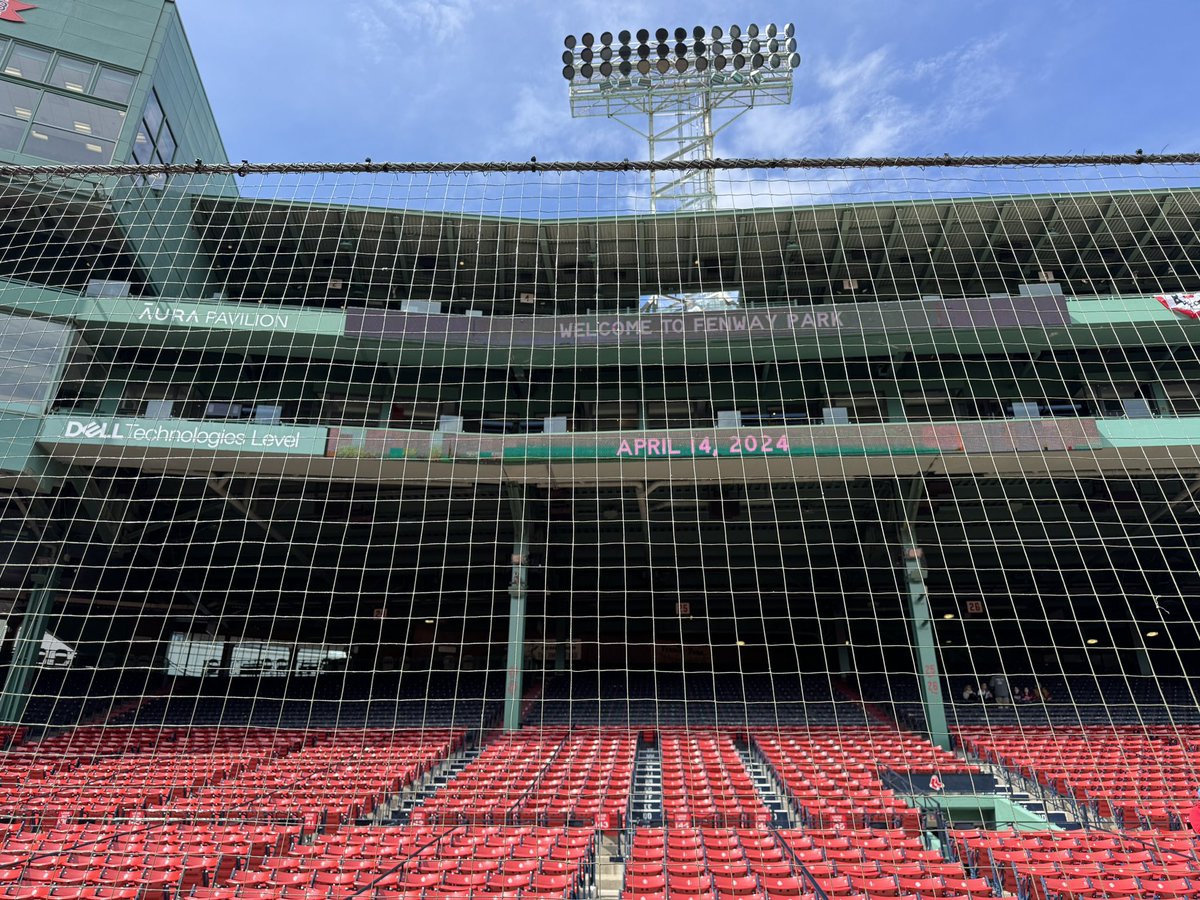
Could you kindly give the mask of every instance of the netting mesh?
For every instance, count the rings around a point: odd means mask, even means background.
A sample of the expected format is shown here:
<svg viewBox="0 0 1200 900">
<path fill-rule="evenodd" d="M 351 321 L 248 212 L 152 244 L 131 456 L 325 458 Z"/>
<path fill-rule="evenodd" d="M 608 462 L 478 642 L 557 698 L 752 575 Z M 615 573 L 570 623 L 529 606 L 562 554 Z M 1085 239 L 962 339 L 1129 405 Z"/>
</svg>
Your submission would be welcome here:
<svg viewBox="0 0 1200 900">
<path fill-rule="evenodd" d="M 3 667 L 0 824 L 18 883 L 115 885 L 215 897 L 541 895 L 717 898 L 1061 891 L 1054 879 L 1086 879 L 1087 890 L 1185 896 L 1200 877 L 1185 822 L 1200 784 L 1200 637 L 1196 623 L 1200 411 L 1194 338 L 1200 286 L 1200 183 L 1195 165 L 1084 165 L 720 170 L 716 211 L 649 215 L 646 173 L 618 171 L 190 171 L 0 170 L 0 423 Z"/>
</svg>

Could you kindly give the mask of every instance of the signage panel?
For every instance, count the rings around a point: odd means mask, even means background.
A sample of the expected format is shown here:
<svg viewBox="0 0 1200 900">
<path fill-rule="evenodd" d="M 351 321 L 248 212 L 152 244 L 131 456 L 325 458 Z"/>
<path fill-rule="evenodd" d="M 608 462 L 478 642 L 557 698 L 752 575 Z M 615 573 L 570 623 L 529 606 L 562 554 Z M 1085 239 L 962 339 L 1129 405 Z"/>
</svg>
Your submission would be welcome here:
<svg viewBox="0 0 1200 900">
<path fill-rule="evenodd" d="M 950 423 L 905 423 L 824 425 L 757 428 L 705 428 L 658 431 L 603 432 L 528 435 L 492 435 L 384 429 L 330 428 L 326 456 L 358 455 L 387 458 L 510 461 L 555 459 L 627 461 L 657 459 L 775 458 L 827 456 L 898 456 L 978 453 L 1041 452 L 1097 448 L 1103 444 L 1094 418 L 1049 418 L 1036 420 L 1002 420 Z"/>
<path fill-rule="evenodd" d="M 290 307 L 226 302 L 218 303 L 197 303 L 181 301 L 145 300 L 134 298 L 99 298 L 91 300 L 84 306 L 79 318 L 83 320 L 173 328 L 236 331 L 264 334 L 317 334 L 340 335 L 343 329 L 343 313 Z"/>
<path fill-rule="evenodd" d="M 308 455 L 324 455 L 327 441 L 327 429 L 323 427 L 238 424 L 188 420 L 125 418 L 102 418 L 79 416 L 52 416 L 45 420 L 39 440 L 48 443 L 60 442 L 154 448 Z"/>
<path fill-rule="evenodd" d="M 1053 327 L 1071 324 L 1063 296 L 798 306 L 780 306 L 713 312 L 523 317 L 475 317 L 417 314 L 357 308 L 346 310 L 346 336 L 461 346 L 496 347 L 614 346 L 645 343 L 703 343 L 715 341 L 794 340 L 840 335 L 895 332 L 912 334 L 941 329 L 968 329 Z"/>
</svg>

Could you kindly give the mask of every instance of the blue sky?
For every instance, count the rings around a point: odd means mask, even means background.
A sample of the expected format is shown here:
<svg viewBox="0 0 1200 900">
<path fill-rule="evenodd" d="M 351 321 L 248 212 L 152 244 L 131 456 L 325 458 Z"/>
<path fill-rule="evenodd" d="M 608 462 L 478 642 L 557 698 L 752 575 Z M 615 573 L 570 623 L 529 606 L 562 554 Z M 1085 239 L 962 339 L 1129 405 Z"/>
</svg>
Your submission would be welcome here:
<svg viewBox="0 0 1200 900">
<path fill-rule="evenodd" d="M 565 33 L 628 29 L 794 20 L 802 58 L 791 107 L 755 111 L 718 140 L 717 156 L 792 156 L 1063 152 L 1194 151 L 1200 149 L 1200 123 L 1195 96 L 1200 8 L 1198 0 L 1007 0 L 847 0 L 801 3 L 634 2 L 587 0 L 255 0 L 247 3 L 177 0 L 231 158 L 256 161 L 457 160 L 592 159 L 646 158 L 644 143 L 614 122 L 571 118 L 559 58 Z"/>
</svg>

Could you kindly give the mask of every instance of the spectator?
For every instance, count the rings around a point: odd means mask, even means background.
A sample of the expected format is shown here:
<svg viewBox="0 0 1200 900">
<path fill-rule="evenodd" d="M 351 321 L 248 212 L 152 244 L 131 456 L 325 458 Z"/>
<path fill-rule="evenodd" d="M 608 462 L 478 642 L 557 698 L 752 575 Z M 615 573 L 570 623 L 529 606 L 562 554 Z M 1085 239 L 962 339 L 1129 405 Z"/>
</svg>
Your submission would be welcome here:
<svg viewBox="0 0 1200 900">
<path fill-rule="evenodd" d="M 1037 699 L 1044 703 L 1049 701 L 1051 698 L 1049 691 L 1038 682 L 1035 687 L 1035 691 Z"/>
<path fill-rule="evenodd" d="M 963 702 L 970 702 L 978 698 L 973 685 L 968 683 L 963 689 L 961 694 Z"/>
<path fill-rule="evenodd" d="M 993 699 L 993 695 L 987 683 L 981 683 L 978 696 L 981 701 L 985 703 Z"/>
<path fill-rule="evenodd" d="M 998 705 L 1009 705 L 1011 702 L 1011 697 L 1009 685 L 1005 676 L 1001 674 L 997 674 L 991 678 L 990 686 Z"/>
<path fill-rule="evenodd" d="M 1022 690 L 1019 696 L 1020 701 L 1025 703 L 1034 702 L 1035 697 L 1027 684 Z"/>
</svg>

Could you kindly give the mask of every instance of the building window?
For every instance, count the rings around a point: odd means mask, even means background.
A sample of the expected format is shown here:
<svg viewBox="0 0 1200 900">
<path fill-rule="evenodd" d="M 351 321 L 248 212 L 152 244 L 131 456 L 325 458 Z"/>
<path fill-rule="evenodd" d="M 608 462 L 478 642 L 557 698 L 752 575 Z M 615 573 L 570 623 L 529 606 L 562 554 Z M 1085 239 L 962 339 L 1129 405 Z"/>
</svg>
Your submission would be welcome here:
<svg viewBox="0 0 1200 900">
<path fill-rule="evenodd" d="M 11 77 L 44 83 L 73 93 L 90 94 L 102 100 L 123 105 L 128 103 L 136 80 L 136 74 L 84 59 L 77 58 L 5 39 L 0 39 L 0 72 Z"/>
<path fill-rule="evenodd" d="M 177 147 L 175 140 L 168 123 L 164 122 L 163 127 L 160 132 L 157 144 L 157 153 L 160 159 L 165 163 L 170 163 L 174 158 Z"/>
<path fill-rule="evenodd" d="M 159 98 L 156 91 L 152 89 L 149 97 L 144 115 L 134 141 L 132 156 L 134 162 L 142 165 L 153 164 L 170 164 L 174 159 L 177 149 L 177 144 Z M 165 175 L 158 174 L 144 178 L 138 176 L 134 179 L 137 184 L 147 184 L 159 190 L 166 186 L 167 179 Z"/>
<path fill-rule="evenodd" d="M 148 100 L 143 118 L 147 132 L 152 141 L 156 141 L 159 130 L 165 118 L 156 90 L 152 89 Z"/>
<path fill-rule="evenodd" d="M 54 66 L 48 84 L 76 93 L 84 93 L 91 84 L 96 68 L 96 64 L 64 56 L 60 56 Z"/>
<path fill-rule="evenodd" d="M 57 129 L 41 128 L 34 126 L 30 131 L 23 152 L 27 154 L 66 163 L 81 164 L 104 164 L 111 160 L 115 145 L 111 142 L 79 135 Z"/>
<path fill-rule="evenodd" d="M 67 163 L 110 163 L 126 116 L 125 109 L 82 100 L 78 95 L 91 95 L 113 104 L 127 104 L 136 80 L 136 75 L 91 61 L 49 51 L 7 39 L 0 39 L 0 148 Z M 47 91 L 9 79 L 40 82 L 52 89 Z"/>
<path fill-rule="evenodd" d="M 19 150 L 39 99 L 40 94 L 38 90 L 0 80 L 0 148 L 11 150 Z"/>
<path fill-rule="evenodd" d="M 3 69 L 4 74 L 32 81 L 42 81 L 46 74 L 51 56 L 49 52 L 17 43 L 13 48 Z"/>
<path fill-rule="evenodd" d="M 57 388 L 56 379 L 71 343 L 73 332 L 66 326 L 39 319 L 0 314 L 0 358 L 7 360 L 0 370 L 0 409 L 28 414 L 42 414 Z"/>
<path fill-rule="evenodd" d="M 97 98 L 123 105 L 127 104 L 133 89 L 135 78 L 133 74 L 102 66 L 92 92 Z"/>
<path fill-rule="evenodd" d="M 134 162 L 140 165 L 147 165 L 152 161 L 154 154 L 154 148 L 146 132 L 144 124 L 139 127 L 135 137 L 133 147 L 132 155 Z"/>
<path fill-rule="evenodd" d="M 82 100 L 51 94 L 45 94 L 33 123 L 70 131 L 87 136 L 116 140 L 119 136 L 124 123 L 125 112 Z"/>
<path fill-rule="evenodd" d="M 110 161 L 124 120 L 125 112 L 82 100 L 47 93 L 43 96 L 24 147 L 24 153 L 68 163 L 106 163 Z"/>
</svg>

